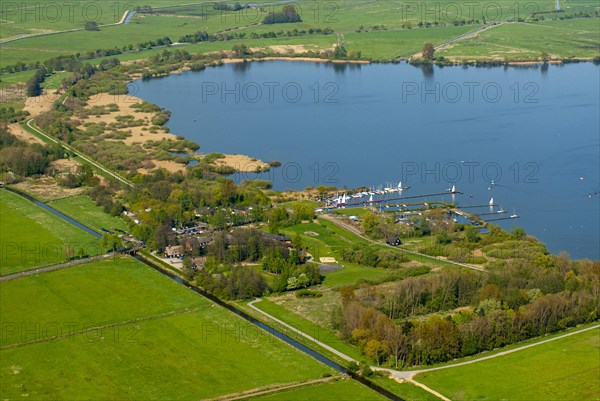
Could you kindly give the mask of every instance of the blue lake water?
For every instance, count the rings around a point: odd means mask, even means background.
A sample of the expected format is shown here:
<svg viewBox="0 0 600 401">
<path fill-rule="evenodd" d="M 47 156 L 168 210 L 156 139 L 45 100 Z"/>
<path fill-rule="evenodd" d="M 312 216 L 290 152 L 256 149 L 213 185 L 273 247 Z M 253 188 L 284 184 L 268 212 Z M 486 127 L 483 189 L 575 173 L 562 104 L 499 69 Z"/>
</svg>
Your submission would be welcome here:
<svg viewBox="0 0 600 401">
<path fill-rule="evenodd" d="M 169 126 L 172 132 L 198 142 L 203 153 L 216 152 L 246 154 L 265 161 L 280 160 L 284 165 L 260 177 L 272 180 L 276 189 L 300 189 L 310 186 L 329 185 L 352 188 L 360 186 L 397 186 L 399 181 L 412 187 L 405 195 L 443 192 L 454 185 L 463 193 L 455 199 L 463 206 L 487 204 L 491 197 L 506 212 L 519 214 L 522 219 L 499 222 L 505 229 L 517 224 L 546 243 L 553 253 L 565 250 L 575 257 L 600 259 L 600 67 L 590 63 L 525 67 L 436 67 L 422 68 L 403 64 L 345 65 L 276 61 L 227 65 L 148 81 L 137 81 L 131 84 L 131 93 L 173 111 Z M 257 178 L 254 174 L 237 174 L 234 179 Z M 451 201 L 450 194 L 434 199 Z"/>
</svg>

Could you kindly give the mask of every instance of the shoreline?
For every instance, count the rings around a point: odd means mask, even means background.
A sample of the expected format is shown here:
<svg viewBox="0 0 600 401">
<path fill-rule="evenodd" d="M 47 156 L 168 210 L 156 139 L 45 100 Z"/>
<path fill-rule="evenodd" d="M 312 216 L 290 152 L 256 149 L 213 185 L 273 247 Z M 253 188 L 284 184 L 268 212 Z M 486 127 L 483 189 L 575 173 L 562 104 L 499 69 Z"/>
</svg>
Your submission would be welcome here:
<svg viewBox="0 0 600 401">
<path fill-rule="evenodd" d="M 249 62 L 274 61 L 289 61 L 321 63 L 344 64 L 371 64 L 375 62 L 368 60 L 338 60 L 326 59 L 314 57 L 296 57 L 274 56 L 267 56 L 269 57 L 257 58 L 249 58 L 245 59 L 241 58 L 231 58 L 222 60 L 223 64 L 233 64 Z"/>
</svg>

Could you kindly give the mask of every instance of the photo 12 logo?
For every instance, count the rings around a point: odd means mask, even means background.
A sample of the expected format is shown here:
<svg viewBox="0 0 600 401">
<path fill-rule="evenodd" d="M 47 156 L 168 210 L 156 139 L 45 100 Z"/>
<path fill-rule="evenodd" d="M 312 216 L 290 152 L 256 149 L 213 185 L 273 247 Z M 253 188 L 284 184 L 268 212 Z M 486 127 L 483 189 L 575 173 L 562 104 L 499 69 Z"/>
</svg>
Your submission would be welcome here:
<svg viewBox="0 0 600 401">
<path fill-rule="evenodd" d="M 511 164 L 503 164 L 491 161 L 456 161 L 444 163 L 436 162 L 406 162 L 402 163 L 401 172 L 402 181 L 428 183 L 428 182 L 457 184 L 462 182 L 474 183 L 479 181 L 492 186 L 500 183 L 504 181 L 516 184 L 538 184 L 540 181 L 539 176 L 540 168 L 538 164 L 534 162 L 515 162 Z"/>
<path fill-rule="evenodd" d="M 469 81 L 467 82 L 447 82 L 443 83 L 439 82 L 403 82 L 401 88 L 402 103 L 418 102 L 421 103 L 472 103 L 482 102 L 489 103 L 497 103 L 503 100 L 520 104 L 536 104 L 540 102 L 539 96 L 540 88 L 538 84 L 534 82 L 527 82 L 523 83 L 515 82 L 507 86 L 493 81 L 483 82 Z"/>
<path fill-rule="evenodd" d="M 274 103 L 281 102 L 290 103 L 309 102 L 323 104 L 332 104 L 339 103 L 338 95 L 340 91 L 338 84 L 331 82 L 322 83 L 316 82 L 309 86 L 296 82 L 253 82 L 203 82 L 200 91 L 202 103 L 216 102 L 227 103 Z"/>
<path fill-rule="evenodd" d="M 22 23 L 31 22 L 41 23 L 90 22 L 94 22 L 98 23 L 103 22 L 107 24 L 122 22 L 127 14 L 143 8 L 143 4 L 129 1 L 122 2 L 76 1 L 39 1 L 35 2 L 15 1 L 2 1 L 0 8 L 0 19 L 8 21 L 13 21 Z"/>
<path fill-rule="evenodd" d="M 420 21 L 435 25 L 463 25 L 466 23 L 478 21 L 483 22 L 491 22 L 496 23 L 509 20 L 519 20 L 539 12 L 539 4 L 531 1 L 525 2 L 502 3 L 494 2 L 471 2 L 467 1 L 461 2 L 446 2 L 424 1 L 422 2 L 403 2 L 400 6 L 399 10 L 401 14 L 401 18 L 403 22 Z"/>
</svg>

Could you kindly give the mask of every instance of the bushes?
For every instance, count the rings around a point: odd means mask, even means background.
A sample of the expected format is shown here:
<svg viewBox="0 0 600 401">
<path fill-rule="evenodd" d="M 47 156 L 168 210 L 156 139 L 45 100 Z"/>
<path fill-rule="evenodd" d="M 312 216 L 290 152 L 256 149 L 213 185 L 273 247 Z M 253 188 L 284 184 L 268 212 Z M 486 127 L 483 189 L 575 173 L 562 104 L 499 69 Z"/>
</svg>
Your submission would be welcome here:
<svg viewBox="0 0 600 401">
<path fill-rule="evenodd" d="M 282 12 L 270 12 L 264 19 L 262 23 L 268 25 L 268 24 L 291 23 L 302 22 L 302 20 L 296 9 L 293 5 L 287 5 L 283 7 Z"/>
<path fill-rule="evenodd" d="M 304 289 L 296 292 L 296 297 L 299 298 L 319 298 L 323 296 L 322 292 L 309 290 L 308 289 Z"/>
<path fill-rule="evenodd" d="M 394 269 L 401 267 L 401 264 L 406 262 L 409 260 L 407 256 L 399 252 L 385 249 L 377 250 L 372 247 L 364 246 L 355 246 L 352 248 L 345 248 L 341 250 L 341 258 L 345 261 L 369 267 L 378 267 Z"/>
</svg>

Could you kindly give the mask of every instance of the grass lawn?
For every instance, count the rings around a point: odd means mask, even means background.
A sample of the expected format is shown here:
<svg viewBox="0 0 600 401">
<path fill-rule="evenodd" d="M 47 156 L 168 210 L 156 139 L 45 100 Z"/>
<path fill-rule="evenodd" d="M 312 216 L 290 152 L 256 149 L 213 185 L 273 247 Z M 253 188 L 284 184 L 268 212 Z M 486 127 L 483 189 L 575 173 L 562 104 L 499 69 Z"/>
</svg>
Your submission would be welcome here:
<svg viewBox="0 0 600 401">
<path fill-rule="evenodd" d="M 88 255 L 95 255 L 102 252 L 99 241 L 87 233 L 82 231 L 61 219 L 19 196 L 4 190 L 0 190 L 0 242 L 2 246 L 0 250 L 0 274 L 4 275 L 24 270 L 64 262 L 67 258 L 65 252 L 68 246 L 72 247 L 76 255 L 82 252 Z"/>
<path fill-rule="evenodd" d="M 372 401 L 388 399 L 377 393 L 365 386 L 353 380 L 347 379 L 337 381 L 312 385 L 273 394 L 248 399 L 253 400 L 273 401 L 278 400 L 301 401 L 310 401 L 314 400 L 325 401 L 336 401 L 340 400 L 349 401 L 362 401 L 367 400 Z"/>
<path fill-rule="evenodd" d="M 495 400 L 499 399 L 514 400 L 597 400 L 600 393 L 600 328 L 547 343 L 538 346 L 474 364 L 417 375 L 416 379 L 453 400 Z"/>
<path fill-rule="evenodd" d="M 75 196 L 50 202 L 49 205 L 63 213 L 75 219 L 85 225 L 98 231 L 102 228 L 110 229 L 115 228 L 123 230 L 127 230 L 127 225 L 123 219 L 111 215 L 104 212 L 102 208 L 98 207 L 88 196 Z"/>
<path fill-rule="evenodd" d="M 242 319 L 130 258 L 117 261 L 78 267 L 62 271 L 33 276 L 2 284 L 2 308 L 12 320 L 54 327 L 62 321 L 98 326 L 109 322 L 122 322 L 119 326 L 104 326 L 85 333 L 77 333 L 61 339 L 54 339 L 0 349 L 0 398 L 5 399 L 21 398 L 25 394 L 31 399 L 146 399 L 193 400 L 210 398 L 260 387 L 311 380 L 333 371 L 292 348 Z M 171 316 L 156 315 L 165 311 L 173 312 Z M 130 322 L 135 316 L 147 319 Z M 6 296 L 5 288 L 9 288 L 11 296 Z M 29 299 L 28 305 L 24 306 L 23 299 Z"/>
</svg>

